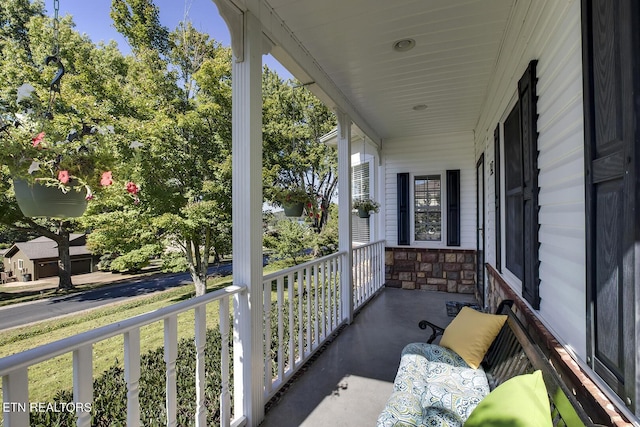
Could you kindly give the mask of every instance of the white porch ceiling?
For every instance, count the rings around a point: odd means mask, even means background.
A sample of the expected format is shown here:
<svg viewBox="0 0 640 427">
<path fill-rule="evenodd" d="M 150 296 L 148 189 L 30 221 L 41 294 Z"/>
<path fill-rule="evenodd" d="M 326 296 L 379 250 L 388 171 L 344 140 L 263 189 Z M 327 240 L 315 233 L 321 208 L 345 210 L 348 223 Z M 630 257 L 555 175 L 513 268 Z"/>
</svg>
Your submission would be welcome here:
<svg viewBox="0 0 640 427">
<path fill-rule="evenodd" d="M 367 123 L 383 139 L 471 130 L 475 128 L 493 71 L 499 55 L 505 31 L 515 0 L 265 0 L 268 4 Z M 394 41 L 410 37 L 416 41 L 416 46 L 408 52 L 397 52 L 392 49 Z M 419 104 L 427 104 L 427 110 L 414 111 L 412 107 Z M 279 58 L 276 51 L 275 56 L 286 64 L 289 59 Z"/>
</svg>

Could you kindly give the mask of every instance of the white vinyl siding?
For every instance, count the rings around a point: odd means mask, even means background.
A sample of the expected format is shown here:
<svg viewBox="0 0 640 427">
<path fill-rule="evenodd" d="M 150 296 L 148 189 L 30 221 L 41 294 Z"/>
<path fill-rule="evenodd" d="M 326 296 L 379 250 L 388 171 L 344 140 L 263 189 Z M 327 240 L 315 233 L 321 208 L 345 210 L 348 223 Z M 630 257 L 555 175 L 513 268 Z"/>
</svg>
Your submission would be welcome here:
<svg viewBox="0 0 640 427">
<path fill-rule="evenodd" d="M 494 78 L 489 86 L 489 95 L 479 122 L 476 137 L 476 156 L 484 151 L 488 164 L 493 160 L 493 132 L 498 122 L 502 122 L 513 106 L 517 90 L 517 80 L 531 59 L 537 59 L 538 129 L 539 204 L 540 276 L 540 289 L 541 305 L 538 314 L 544 324 L 582 359 L 586 359 L 585 253 L 584 152 L 580 2 L 575 0 L 566 2 L 548 1 L 518 3 L 510 26 L 505 37 L 504 54 L 499 58 Z M 487 172 L 486 179 L 487 196 L 485 210 L 486 216 L 487 262 L 495 266 L 495 177 Z M 502 179 L 503 271 L 505 251 L 504 238 L 504 178 Z M 511 275 L 503 275 L 519 295 L 521 289 Z M 501 142 L 502 157 L 505 147 Z M 503 177 L 505 164 L 501 163 Z"/>
<path fill-rule="evenodd" d="M 385 238 L 389 247 L 397 246 L 397 173 L 410 173 L 412 177 L 438 174 L 442 175 L 443 195 L 446 187 L 444 176 L 446 170 L 460 169 L 461 229 L 461 245 L 455 249 L 476 249 L 475 221 L 476 207 L 475 184 L 475 166 L 473 136 L 473 132 L 458 132 L 447 134 L 385 140 L 383 147 L 383 154 L 385 197 L 384 204 Z M 414 242 L 414 246 L 432 248 L 444 248 L 447 236 L 443 235 L 443 240 L 436 242 Z M 443 227 L 446 223 L 446 218 L 443 218 Z M 410 204 L 414 203 L 412 194 Z"/>
</svg>

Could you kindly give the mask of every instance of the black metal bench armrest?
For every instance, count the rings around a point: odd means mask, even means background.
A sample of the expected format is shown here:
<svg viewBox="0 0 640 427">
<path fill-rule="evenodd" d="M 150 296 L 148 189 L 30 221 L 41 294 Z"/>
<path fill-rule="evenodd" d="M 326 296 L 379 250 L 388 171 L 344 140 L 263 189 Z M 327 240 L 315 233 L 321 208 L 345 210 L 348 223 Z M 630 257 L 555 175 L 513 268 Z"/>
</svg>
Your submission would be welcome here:
<svg viewBox="0 0 640 427">
<path fill-rule="evenodd" d="M 444 328 L 443 328 L 432 323 L 426 320 L 423 320 L 419 322 L 418 326 L 422 329 L 426 329 L 427 327 L 431 328 L 432 332 L 431 336 L 428 338 L 427 343 L 431 344 L 437 337 L 442 335 L 444 332 Z"/>
</svg>

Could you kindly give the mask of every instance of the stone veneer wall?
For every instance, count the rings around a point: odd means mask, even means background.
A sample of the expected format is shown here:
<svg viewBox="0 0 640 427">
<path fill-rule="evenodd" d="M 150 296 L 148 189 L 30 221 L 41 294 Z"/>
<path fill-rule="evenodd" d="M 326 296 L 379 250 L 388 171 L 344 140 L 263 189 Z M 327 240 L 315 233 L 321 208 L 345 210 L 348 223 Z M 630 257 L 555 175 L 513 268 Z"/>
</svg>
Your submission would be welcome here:
<svg viewBox="0 0 640 427">
<path fill-rule="evenodd" d="M 581 367 L 539 320 L 532 311 L 505 281 L 497 270 L 490 264 L 486 264 L 489 285 L 489 299 L 488 304 L 489 312 L 494 312 L 501 300 L 506 299 L 514 300 L 513 311 L 539 346 L 542 351 L 553 364 L 565 383 L 574 394 L 585 410 L 595 423 L 614 427 L 631 426 L 621 413 L 616 410 L 615 406 L 589 377 Z"/>
<path fill-rule="evenodd" d="M 467 293 L 471 294 L 475 293 L 476 260 L 476 250 L 431 249 L 408 247 L 386 247 L 385 252 L 385 272 L 386 286 L 407 289 L 417 289 L 458 293 Z"/>
</svg>

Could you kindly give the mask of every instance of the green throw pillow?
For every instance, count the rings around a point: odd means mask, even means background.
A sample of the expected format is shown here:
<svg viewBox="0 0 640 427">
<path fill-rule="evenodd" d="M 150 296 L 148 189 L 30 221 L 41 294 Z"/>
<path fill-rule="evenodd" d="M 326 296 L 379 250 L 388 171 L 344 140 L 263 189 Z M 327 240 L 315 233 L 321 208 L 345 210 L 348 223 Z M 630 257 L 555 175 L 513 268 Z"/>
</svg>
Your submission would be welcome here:
<svg viewBox="0 0 640 427">
<path fill-rule="evenodd" d="M 533 373 L 514 377 L 500 385 L 484 398 L 473 411 L 465 423 L 464 427 L 474 427 L 478 426 L 489 427 L 551 427 L 552 424 L 549 401 L 541 370 L 537 370 Z"/>
</svg>

